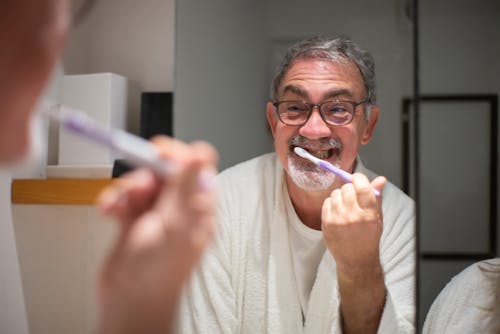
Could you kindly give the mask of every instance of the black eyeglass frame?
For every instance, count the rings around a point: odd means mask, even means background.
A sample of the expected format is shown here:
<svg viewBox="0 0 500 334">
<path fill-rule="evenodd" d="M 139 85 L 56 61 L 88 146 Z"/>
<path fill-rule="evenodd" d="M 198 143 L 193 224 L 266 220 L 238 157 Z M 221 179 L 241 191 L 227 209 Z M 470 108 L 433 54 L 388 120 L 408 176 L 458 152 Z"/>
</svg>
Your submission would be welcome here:
<svg viewBox="0 0 500 334">
<path fill-rule="evenodd" d="M 279 119 L 283 124 L 291 126 L 302 126 L 307 123 L 312 114 L 313 108 L 317 107 L 321 118 L 326 124 L 334 126 L 344 126 L 350 124 L 354 118 L 356 112 L 356 108 L 360 105 L 370 103 L 370 97 L 365 98 L 367 99 L 358 102 L 343 100 L 330 100 L 326 101 L 316 104 L 303 100 L 291 100 L 275 101 L 272 103 L 275 108 L 275 111 Z M 328 121 L 327 121 L 321 108 L 324 104 L 333 102 L 346 103 L 350 103 L 353 107 L 352 112 L 350 112 L 351 117 L 347 122 L 340 124 L 334 124 Z M 303 123 L 297 124 L 291 124 L 284 122 L 279 111 L 279 105 L 283 103 L 288 103 L 290 102 L 298 102 L 303 103 L 307 106 L 308 110 L 307 109 L 308 114 L 306 118 Z"/>
</svg>

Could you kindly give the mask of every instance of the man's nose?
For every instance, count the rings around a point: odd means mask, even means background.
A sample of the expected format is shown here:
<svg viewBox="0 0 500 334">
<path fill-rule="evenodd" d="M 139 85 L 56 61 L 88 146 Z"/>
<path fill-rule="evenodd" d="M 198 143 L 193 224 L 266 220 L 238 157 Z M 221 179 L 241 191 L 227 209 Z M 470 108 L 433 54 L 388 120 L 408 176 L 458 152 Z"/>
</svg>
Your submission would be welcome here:
<svg viewBox="0 0 500 334">
<path fill-rule="evenodd" d="M 299 134 L 310 139 L 318 139 L 326 137 L 330 137 L 332 133 L 329 125 L 325 123 L 320 114 L 318 107 L 314 106 L 312 110 L 311 114 L 307 122 L 299 128 Z"/>
</svg>

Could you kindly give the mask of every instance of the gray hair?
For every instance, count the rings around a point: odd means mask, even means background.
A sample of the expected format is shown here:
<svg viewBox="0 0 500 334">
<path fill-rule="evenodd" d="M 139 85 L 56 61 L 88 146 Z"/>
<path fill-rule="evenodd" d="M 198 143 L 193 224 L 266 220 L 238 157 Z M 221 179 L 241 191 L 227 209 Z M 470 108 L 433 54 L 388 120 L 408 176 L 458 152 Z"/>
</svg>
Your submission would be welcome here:
<svg viewBox="0 0 500 334">
<path fill-rule="evenodd" d="M 345 64 L 352 62 L 358 67 L 363 79 L 368 98 L 366 114 L 368 116 L 371 104 L 376 104 L 376 98 L 375 67 L 374 60 L 371 54 L 361 48 L 347 37 L 339 37 L 335 39 L 317 36 L 312 38 L 306 39 L 295 44 L 288 49 L 281 62 L 276 69 L 271 88 L 271 97 L 275 102 L 278 97 L 278 89 L 284 77 L 292 65 L 299 59 L 320 59 L 329 60 L 336 63 Z"/>
</svg>

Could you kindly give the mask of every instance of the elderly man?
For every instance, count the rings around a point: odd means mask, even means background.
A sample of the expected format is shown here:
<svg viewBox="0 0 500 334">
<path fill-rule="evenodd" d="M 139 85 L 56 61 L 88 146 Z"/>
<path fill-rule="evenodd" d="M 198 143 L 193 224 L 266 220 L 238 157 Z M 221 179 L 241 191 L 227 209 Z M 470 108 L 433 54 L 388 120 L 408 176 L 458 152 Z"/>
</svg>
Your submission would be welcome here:
<svg viewBox="0 0 500 334">
<path fill-rule="evenodd" d="M 267 117 L 274 139 L 276 153 L 261 156 L 226 170 L 219 177 L 220 192 L 218 237 L 186 291 L 179 314 L 179 333 L 372 333 L 414 333 L 414 292 L 415 270 L 414 202 L 396 187 L 364 167 L 358 156 L 358 148 L 370 141 L 381 110 L 376 104 L 374 62 L 371 56 L 348 39 L 313 38 L 299 43 L 289 49 L 273 81 L 272 100 L 267 103 Z M 352 183 L 345 183 L 333 174 L 324 171 L 294 153 L 294 147 L 304 148 L 312 154 L 354 174 Z M 376 197 L 374 190 L 381 192 L 382 196 Z"/>
</svg>

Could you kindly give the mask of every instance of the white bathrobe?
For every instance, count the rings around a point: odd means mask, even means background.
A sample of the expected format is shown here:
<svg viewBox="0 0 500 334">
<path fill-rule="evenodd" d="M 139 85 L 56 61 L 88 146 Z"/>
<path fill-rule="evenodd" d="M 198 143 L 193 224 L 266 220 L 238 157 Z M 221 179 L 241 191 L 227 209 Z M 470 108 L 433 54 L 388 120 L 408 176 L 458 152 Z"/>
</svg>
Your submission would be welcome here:
<svg viewBox="0 0 500 334">
<path fill-rule="evenodd" d="M 446 334 L 467 333 L 496 334 L 500 333 L 500 257 L 473 264 L 454 277 L 441 292 L 432 305 L 427 315 L 422 334 Z"/>
<path fill-rule="evenodd" d="M 261 156 L 233 167 L 221 173 L 218 180 L 220 194 L 218 232 L 214 245 L 204 257 L 201 264 L 184 293 L 179 312 L 177 333 L 281 333 L 285 334 L 302 333 L 341 333 L 341 324 L 335 260 L 328 250 L 324 253 L 318 268 L 303 321 L 302 310 L 295 281 L 287 218 L 296 212 L 288 212 L 284 201 L 288 193 L 284 178 L 284 172 L 276 156 L 272 153 Z M 380 246 L 381 262 L 384 270 L 387 297 L 378 333 L 414 333 L 414 282 L 415 239 L 414 232 L 414 202 L 389 182 L 383 190 L 383 203 L 384 225 Z M 357 170 L 373 178 L 374 174 L 358 163 Z"/>
</svg>

